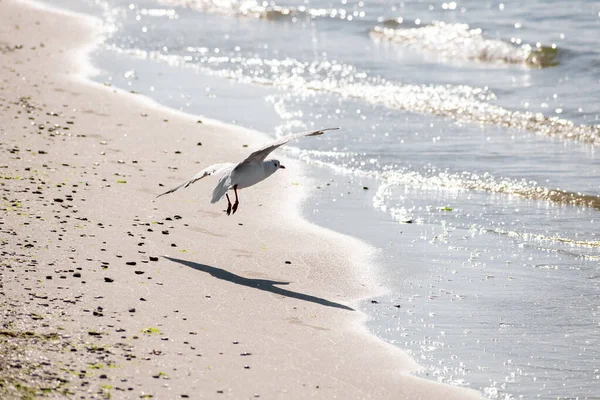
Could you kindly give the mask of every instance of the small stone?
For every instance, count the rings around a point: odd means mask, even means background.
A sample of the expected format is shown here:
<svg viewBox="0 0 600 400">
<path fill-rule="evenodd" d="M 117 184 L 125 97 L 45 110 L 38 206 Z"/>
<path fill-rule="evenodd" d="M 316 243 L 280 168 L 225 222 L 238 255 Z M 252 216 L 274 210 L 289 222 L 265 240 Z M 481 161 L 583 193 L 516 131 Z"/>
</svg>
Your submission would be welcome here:
<svg viewBox="0 0 600 400">
<path fill-rule="evenodd" d="M 81 277 L 81 273 L 77 272 L 76 271 L 73 275 L 73 277 L 79 278 Z"/>
<path fill-rule="evenodd" d="M 168 230 L 164 230 L 163 229 L 162 234 L 167 235 L 169 235 L 169 231 Z"/>
<path fill-rule="evenodd" d="M 125 265 L 135 266 L 136 264 L 136 262 L 134 261 L 129 261 L 125 263 L 127 264 Z"/>
<path fill-rule="evenodd" d="M 149 257 L 150 261 L 158 261 L 158 257 L 151 256 Z"/>
<path fill-rule="evenodd" d="M 105 277 L 104 280 L 105 282 L 110 283 L 114 282 L 114 279 L 107 277 Z"/>
<path fill-rule="evenodd" d="M 289 264 L 287 265 L 291 264 L 291 261 L 285 261 L 285 264 Z"/>
<path fill-rule="evenodd" d="M 135 308 L 131 308 L 128 310 L 131 314 L 132 313 L 136 312 L 136 309 Z"/>
<path fill-rule="evenodd" d="M 138 270 L 134 271 L 136 273 L 134 274 L 140 275 L 145 273 L 145 271 Z"/>
</svg>

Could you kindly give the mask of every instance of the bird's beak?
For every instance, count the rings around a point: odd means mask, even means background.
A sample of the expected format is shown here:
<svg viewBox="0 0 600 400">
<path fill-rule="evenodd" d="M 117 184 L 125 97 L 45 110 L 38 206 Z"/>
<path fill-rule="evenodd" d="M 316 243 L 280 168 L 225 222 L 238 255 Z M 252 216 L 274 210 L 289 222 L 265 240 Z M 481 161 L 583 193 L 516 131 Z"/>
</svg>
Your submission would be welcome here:
<svg viewBox="0 0 600 400">
<path fill-rule="evenodd" d="M 282 169 L 286 169 L 286 167 L 282 165 L 281 164 L 279 168 Z"/>
</svg>

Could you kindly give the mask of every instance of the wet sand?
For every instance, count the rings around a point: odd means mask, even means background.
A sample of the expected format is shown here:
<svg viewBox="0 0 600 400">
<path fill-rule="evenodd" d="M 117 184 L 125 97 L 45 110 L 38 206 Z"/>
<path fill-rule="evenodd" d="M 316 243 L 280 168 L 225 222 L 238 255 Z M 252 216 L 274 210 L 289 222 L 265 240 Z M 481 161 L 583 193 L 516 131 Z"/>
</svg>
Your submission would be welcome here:
<svg viewBox="0 0 600 400">
<path fill-rule="evenodd" d="M 101 31 L 98 21 L 10 0 L 0 0 L 0 213 L 0 305 L 0 398 L 42 395 L 53 398 L 69 395 L 79 398 L 219 398 L 394 398 L 459 399 L 479 397 L 476 393 L 419 379 L 407 374 L 418 367 L 406 354 L 368 334 L 362 324 L 364 315 L 355 309 L 358 300 L 381 291 L 369 277 L 369 248 L 361 242 L 308 224 L 298 217 L 296 210 L 310 186 L 298 163 L 285 159 L 287 169 L 256 187 L 242 191 L 239 212 L 230 218 L 223 213 L 224 202 L 212 206 L 208 200 L 214 181 L 200 182 L 185 190 L 156 200 L 156 195 L 187 179 L 204 166 L 221 161 L 237 161 L 266 140 L 261 134 L 165 109 L 142 97 L 84 80 L 90 69 L 85 57 Z"/>
</svg>

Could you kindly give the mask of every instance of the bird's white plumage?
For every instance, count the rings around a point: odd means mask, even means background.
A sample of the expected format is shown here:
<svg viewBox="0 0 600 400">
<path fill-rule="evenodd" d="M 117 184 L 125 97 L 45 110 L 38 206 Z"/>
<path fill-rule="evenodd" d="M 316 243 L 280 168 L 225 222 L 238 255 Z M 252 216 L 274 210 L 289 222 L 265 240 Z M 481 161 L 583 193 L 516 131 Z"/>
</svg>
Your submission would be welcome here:
<svg viewBox="0 0 600 400">
<path fill-rule="evenodd" d="M 256 163 L 263 162 L 270 153 L 282 145 L 294 140 L 307 136 L 313 136 L 322 135 L 326 131 L 340 129 L 337 127 L 333 128 L 327 128 L 315 131 L 309 131 L 293 134 L 287 135 L 277 139 L 272 142 L 267 144 L 261 148 L 255 151 L 243 161 L 239 164 L 246 163 Z"/>
<path fill-rule="evenodd" d="M 168 194 L 172 193 L 182 188 L 186 188 L 197 181 L 211 175 L 229 175 L 231 171 L 236 165 L 232 163 L 218 163 L 210 166 L 197 173 L 194 177 L 187 181 L 172 189 L 157 196 L 158 197 Z"/>
<path fill-rule="evenodd" d="M 221 163 L 212 165 L 202 170 L 189 180 L 174 188 L 159 195 L 158 197 L 172 193 L 182 188 L 185 188 L 199 180 L 211 175 L 215 175 L 219 176 L 219 180 L 212 194 L 212 204 L 218 201 L 225 195 L 227 191 L 235 187 L 239 189 L 245 188 L 253 185 L 265 179 L 274 173 L 279 167 L 279 162 L 276 160 L 265 161 L 266 157 L 273 151 L 279 147 L 287 143 L 301 138 L 307 136 L 314 136 L 321 135 L 326 131 L 340 129 L 336 127 L 287 135 L 277 139 L 267 144 L 254 152 L 241 162 L 237 164 L 227 163 Z"/>
</svg>

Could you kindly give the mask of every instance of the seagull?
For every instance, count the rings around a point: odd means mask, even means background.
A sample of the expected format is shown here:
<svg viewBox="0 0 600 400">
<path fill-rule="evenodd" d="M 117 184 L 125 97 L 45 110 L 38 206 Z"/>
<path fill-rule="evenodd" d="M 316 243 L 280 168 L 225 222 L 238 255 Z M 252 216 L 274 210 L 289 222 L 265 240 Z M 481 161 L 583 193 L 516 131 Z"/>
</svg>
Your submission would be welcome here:
<svg viewBox="0 0 600 400">
<path fill-rule="evenodd" d="M 216 203 L 226 196 L 228 202 L 228 206 L 226 211 L 227 215 L 233 214 L 237 211 L 239 203 L 238 195 L 237 191 L 254 185 L 269 177 L 279 169 L 285 169 L 285 166 L 281 165 L 280 161 L 275 159 L 265 161 L 266 157 L 273 151 L 279 147 L 287 143 L 301 138 L 307 136 L 317 136 L 322 134 L 327 131 L 340 129 L 336 127 L 287 135 L 277 139 L 267 144 L 261 148 L 255 151 L 242 161 L 236 164 L 230 163 L 221 163 L 212 165 L 202 170 L 189 180 L 176 187 L 157 196 L 158 197 L 175 192 L 180 189 L 185 188 L 199 180 L 212 175 L 217 175 L 219 179 L 217 184 L 213 191 L 211 203 Z M 227 190 L 233 190 L 235 194 L 235 201 L 232 206 Z"/>
</svg>

